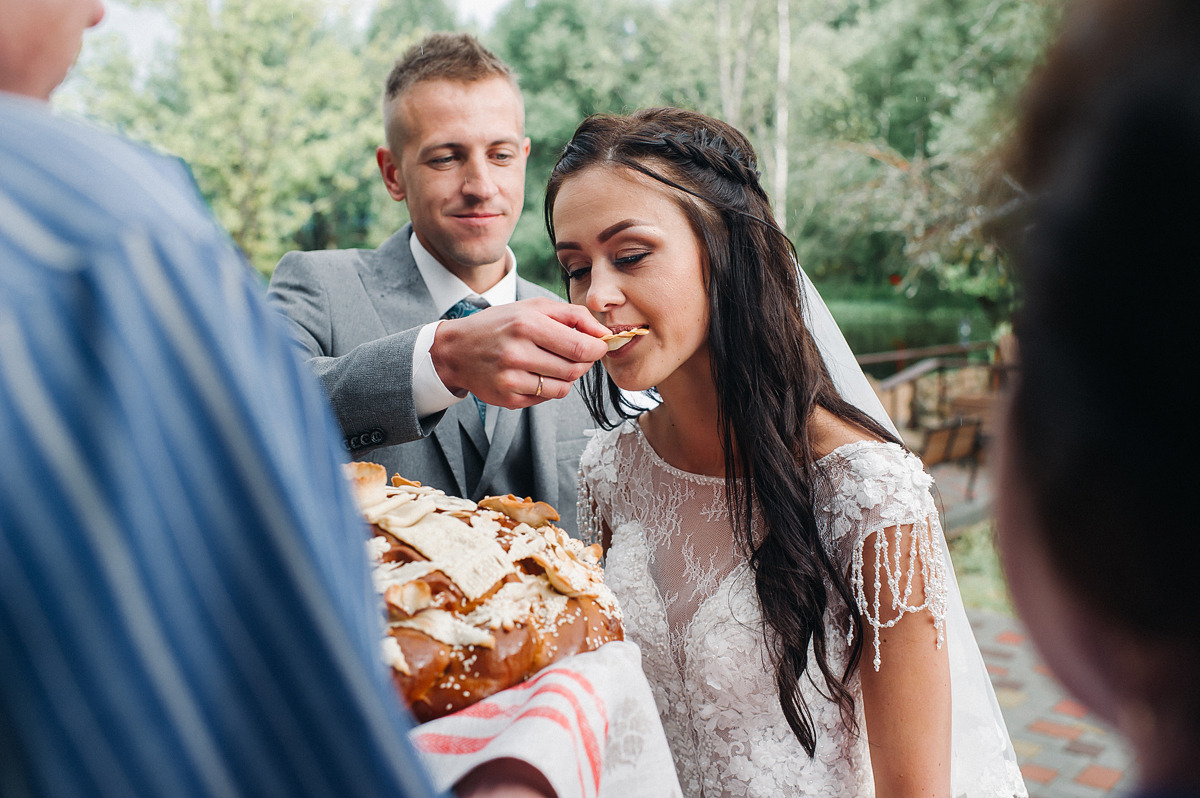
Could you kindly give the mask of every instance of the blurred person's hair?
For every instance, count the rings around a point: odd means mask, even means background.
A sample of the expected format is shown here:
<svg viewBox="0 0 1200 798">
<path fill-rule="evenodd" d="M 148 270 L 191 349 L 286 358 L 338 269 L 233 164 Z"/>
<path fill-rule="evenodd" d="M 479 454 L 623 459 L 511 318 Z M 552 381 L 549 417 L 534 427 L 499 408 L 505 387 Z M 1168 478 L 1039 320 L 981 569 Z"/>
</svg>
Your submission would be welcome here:
<svg viewBox="0 0 1200 798">
<path fill-rule="evenodd" d="M 1200 615 L 1195 609 L 1196 505 L 1200 480 L 1198 401 L 1194 380 L 1200 274 L 1197 234 L 1200 227 L 1200 4 L 1195 0 L 1105 0 L 1078 5 L 1025 96 L 1022 119 L 1008 167 L 1032 199 L 1010 232 L 1023 301 L 1015 322 L 1022 370 L 1011 399 L 1007 430 L 1014 472 L 1037 517 L 1037 532 L 1065 583 L 1101 616 L 1136 634 L 1182 643 L 1193 655 L 1200 651 Z"/>
<path fill-rule="evenodd" d="M 396 109 L 403 94 L 420 82 L 438 80 L 468 83 L 494 78 L 500 78 L 509 81 L 521 102 L 517 75 L 511 67 L 468 33 L 433 33 L 411 46 L 394 64 L 386 80 L 382 100 L 384 123 L 388 143 L 393 152 L 399 152 L 402 120 L 397 119 Z"/>
</svg>

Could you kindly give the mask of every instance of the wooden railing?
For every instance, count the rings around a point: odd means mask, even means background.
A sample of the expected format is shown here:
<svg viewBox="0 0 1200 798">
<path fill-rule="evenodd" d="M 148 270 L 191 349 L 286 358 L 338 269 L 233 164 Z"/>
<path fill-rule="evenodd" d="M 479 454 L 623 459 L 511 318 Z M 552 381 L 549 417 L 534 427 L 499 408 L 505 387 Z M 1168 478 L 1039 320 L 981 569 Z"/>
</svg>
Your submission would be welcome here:
<svg viewBox="0 0 1200 798">
<path fill-rule="evenodd" d="M 903 363 L 911 360 L 922 359 L 947 355 L 964 355 L 971 352 L 991 350 L 995 345 L 989 341 L 979 341 L 962 344 L 951 344 L 920 348 L 906 349 L 860 355 L 856 357 L 858 363 L 863 366 L 890 362 Z"/>
<path fill-rule="evenodd" d="M 919 423 L 922 414 L 917 390 L 913 387 L 907 419 L 903 419 L 898 405 L 901 388 L 933 373 L 937 379 L 937 407 L 946 407 L 950 402 L 946 395 L 946 383 L 944 376 L 947 371 L 977 364 L 966 356 L 972 353 L 992 350 L 996 345 L 989 341 L 961 343 L 859 355 L 856 360 L 863 366 L 892 362 L 901 366 L 901 370 L 877 383 L 877 390 L 888 412 L 893 419 L 905 421 L 904 426 L 915 428 Z M 902 364 L 917 361 L 907 366 Z"/>
</svg>

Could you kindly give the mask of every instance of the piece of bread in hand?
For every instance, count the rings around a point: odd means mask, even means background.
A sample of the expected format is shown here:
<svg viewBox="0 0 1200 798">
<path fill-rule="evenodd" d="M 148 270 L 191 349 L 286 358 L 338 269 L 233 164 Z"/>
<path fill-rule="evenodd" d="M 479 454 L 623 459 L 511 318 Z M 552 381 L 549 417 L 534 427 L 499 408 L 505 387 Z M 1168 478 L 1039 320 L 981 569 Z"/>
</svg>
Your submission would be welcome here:
<svg viewBox="0 0 1200 798">
<path fill-rule="evenodd" d="M 649 331 L 646 327 L 641 327 L 601 336 L 601 340 L 607 343 L 609 351 L 613 351 L 622 347 L 630 341 L 633 337 L 647 334 Z"/>
</svg>

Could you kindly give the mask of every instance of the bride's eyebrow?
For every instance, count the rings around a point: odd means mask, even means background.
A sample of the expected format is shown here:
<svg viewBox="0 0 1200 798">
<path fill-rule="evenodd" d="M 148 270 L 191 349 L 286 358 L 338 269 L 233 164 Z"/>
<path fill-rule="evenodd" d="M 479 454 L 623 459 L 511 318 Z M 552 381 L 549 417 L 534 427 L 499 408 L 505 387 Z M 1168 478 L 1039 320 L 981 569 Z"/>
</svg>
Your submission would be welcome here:
<svg viewBox="0 0 1200 798">
<path fill-rule="evenodd" d="M 602 231 L 597 236 L 598 243 L 604 243 L 618 233 L 631 227 L 642 226 L 649 225 L 651 223 L 632 218 L 623 220 L 612 225 Z M 582 249 L 581 245 L 575 242 L 565 241 L 556 242 L 555 249 L 557 251 L 572 249 Z"/>
</svg>

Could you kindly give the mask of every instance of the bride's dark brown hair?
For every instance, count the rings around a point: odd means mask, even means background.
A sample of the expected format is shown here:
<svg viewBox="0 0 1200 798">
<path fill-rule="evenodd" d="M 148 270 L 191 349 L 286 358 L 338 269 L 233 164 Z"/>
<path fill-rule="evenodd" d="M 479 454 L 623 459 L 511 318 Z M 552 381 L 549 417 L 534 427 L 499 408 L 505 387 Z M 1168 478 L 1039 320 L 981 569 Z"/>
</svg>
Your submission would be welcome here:
<svg viewBox="0 0 1200 798">
<path fill-rule="evenodd" d="M 808 423 L 818 406 L 879 438 L 894 441 L 892 434 L 838 395 L 805 321 L 803 289 L 792 244 L 775 221 L 759 177 L 754 149 L 740 132 L 717 119 L 682 109 L 655 107 L 626 116 L 596 115 L 584 120 L 561 154 L 548 183 L 544 211 L 549 236 L 555 240 L 552 212 L 560 188 L 574 175 L 594 167 L 632 169 L 664 184 L 689 221 L 705 256 L 705 283 L 710 313 L 708 340 L 724 451 L 726 488 L 736 539 L 749 556 L 785 719 L 810 757 L 817 743 L 811 714 L 799 691 L 811 645 L 828 694 L 852 718 L 853 697 L 845 686 L 860 658 L 862 627 L 847 579 L 823 548 L 815 521 L 814 498 L 819 472 Z M 829 669 L 824 614 L 830 602 L 827 582 L 851 609 L 856 629 L 846 672 L 837 675 Z M 583 394 L 596 421 L 607 429 L 637 414 L 599 364 L 583 381 Z M 751 520 L 756 512 L 762 527 L 756 537 Z"/>
</svg>

